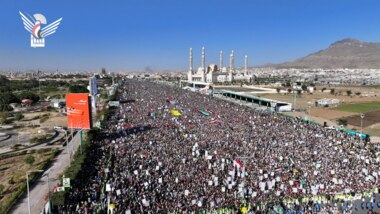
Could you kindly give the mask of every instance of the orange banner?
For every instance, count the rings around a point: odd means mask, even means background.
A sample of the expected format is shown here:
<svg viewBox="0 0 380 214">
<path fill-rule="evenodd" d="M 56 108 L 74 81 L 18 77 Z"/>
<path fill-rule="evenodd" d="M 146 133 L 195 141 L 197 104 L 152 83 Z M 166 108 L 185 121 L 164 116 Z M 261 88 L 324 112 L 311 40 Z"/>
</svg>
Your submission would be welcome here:
<svg viewBox="0 0 380 214">
<path fill-rule="evenodd" d="M 68 128 L 86 129 L 90 129 L 92 128 L 91 117 L 91 104 L 89 95 L 85 93 L 74 93 L 70 94 L 66 94 L 66 100 L 67 118 Z"/>
</svg>

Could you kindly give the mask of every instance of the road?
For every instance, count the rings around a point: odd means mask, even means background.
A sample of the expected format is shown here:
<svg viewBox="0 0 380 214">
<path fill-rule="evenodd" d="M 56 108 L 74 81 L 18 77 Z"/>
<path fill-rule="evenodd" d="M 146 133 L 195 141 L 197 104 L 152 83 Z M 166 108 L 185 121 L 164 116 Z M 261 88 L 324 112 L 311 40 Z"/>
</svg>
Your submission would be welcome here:
<svg viewBox="0 0 380 214">
<path fill-rule="evenodd" d="M 60 181 L 61 178 L 59 177 L 63 172 L 69 165 L 69 150 L 71 153 L 72 149 L 76 152 L 79 147 L 80 141 L 80 133 L 78 132 L 74 137 L 72 141 L 70 142 L 69 147 L 65 147 L 61 154 L 57 157 L 52 165 L 47 171 L 50 170 L 49 173 L 50 188 L 52 192 L 54 187 L 56 187 Z M 40 213 L 44 207 L 47 202 L 48 189 L 47 184 L 47 176 L 43 176 L 37 180 L 34 184 L 30 185 L 30 197 L 31 213 L 33 214 Z M 28 214 L 28 203 L 27 194 L 21 198 L 18 203 L 13 207 L 10 213 L 17 214 Z"/>
</svg>

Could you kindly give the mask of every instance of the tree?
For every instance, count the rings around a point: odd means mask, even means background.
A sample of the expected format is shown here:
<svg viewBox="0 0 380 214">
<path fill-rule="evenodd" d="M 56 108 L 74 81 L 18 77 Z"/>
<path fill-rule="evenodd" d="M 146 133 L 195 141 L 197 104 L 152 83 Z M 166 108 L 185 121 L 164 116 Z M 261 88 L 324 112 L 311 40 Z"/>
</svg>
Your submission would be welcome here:
<svg viewBox="0 0 380 214">
<path fill-rule="evenodd" d="M 347 126 L 348 123 L 346 119 L 342 118 L 341 118 L 337 120 L 339 126 L 340 125 Z"/>
<path fill-rule="evenodd" d="M 288 88 L 288 93 L 291 93 L 292 91 L 292 89 L 290 88 Z"/>
<path fill-rule="evenodd" d="M 10 92 L 5 92 L 7 93 L 0 93 L 0 104 L 6 104 L 15 103 L 19 103 L 20 101 L 14 94 Z"/>
<path fill-rule="evenodd" d="M 356 96 L 360 96 L 361 94 L 361 92 L 356 92 L 355 94 Z"/>
<path fill-rule="evenodd" d="M 330 90 L 330 94 L 334 95 L 335 93 L 335 89 L 334 88 Z"/>
<path fill-rule="evenodd" d="M 346 90 L 347 96 L 351 96 L 352 95 L 352 91 L 351 90 L 347 90 L 347 92 Z"/>
<path fill-rule="evenodd" d="M 24 162 L 27 164 L 32 165 L 35 161 L 35 160 L 34 156 L 30 155 L 29 155 L 25 157 Z"/>
<path fill-rule="evenodd" d="M 21 100 L 25 99 L 29 99 L 33 101 L 33 103 L 35 103 L 39 101 L 40 100 L 40 96 L 39 96 L 36 94 L 32 92 L 26 91 L 24 92 L 20 92 L 22 93 L 18 94 L 18 98 Z"/>
<path fill-rule="evenodd" d="M 301 87 L 303 91 L 306 91 L 307 89 L 307 87 L 304 83 Z"/>
<path fill-rule="evenodd" d="M 8 92 L 10 91 L 9 82 L 10 82 L 5 76 L 1 75 L 0 76 L 0 92 L 5 93 L 3 92 Z"/>
<path fill-rule="evenodd" d="M 277 93 L 280 93 L 280 88 L 276 88 Z"/>
<path fill-rule="evenodd" d="M 322 87 L 321 92 L 323 92 L 327 89 L 325 88 L 323 88 Z"/>
<path fill-rule="evenodd" d="M 17 113 L 15 114 L 15 118 L 18 122 L 19 121 L 24 118 L 24 115 L 21 113 Z"/>
<path fill-rule="evenodd" d="M 0 112 L 0 124 L 3 125 L 7 123 L 7 119 L 9 115 L 9 113 L 7 112 Z"/>
<path fill-rule="evenodd" d="M 89 91 L 88 91 L 86 86 L 76 84 L 74 85 L 70 85 L 69 88 L 69 92 L 72 93 L 89 93 Z"/>
<path fill-rule="evenodd" d="M 65 192 L 54 192 L 51 196 L 51 201 L 54 206 L 61 206 L 65 205 Z"/>
</svg>

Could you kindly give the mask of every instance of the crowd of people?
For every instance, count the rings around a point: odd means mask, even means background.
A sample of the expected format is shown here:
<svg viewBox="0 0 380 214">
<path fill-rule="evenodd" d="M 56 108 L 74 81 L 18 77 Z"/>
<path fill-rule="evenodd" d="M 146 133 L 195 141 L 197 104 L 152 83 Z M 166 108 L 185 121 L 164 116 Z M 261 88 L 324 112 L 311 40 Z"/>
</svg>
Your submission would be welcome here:
<svg viewBox="0 0 380 214">
<path fill-rule="evenodd" d="M 65 206 L 59 206 L 60 213 L 94 213 L 110 210 L 115 213 L 187 213 L 205 211 L 213 213 L 242 212 L 252 213 L 276 210 L 283 212 L 303 211 L 344 210 L 348 212 L 358 208 L 357 204 L 335 199 L 336 195 L 355 195 L 374 190 L 379 185 L 380 173 L 379 164 L 373 151 L 362 144 L 359 137 L 313 124 L 303 122 L 298 118 L 287 117 L 277 113 L 254 110 L 249 108 L 178 88 L 148 81 L 128 80 L 119 87 L 121 106 L 111 110 L 109 118 L 102 123 L 102 138 L 90 143 L 94 145 L 83 179 L 74 181 L 73 188 L 69 191 Z M 323 199 L 329 200 L 329 203 L 321 203 Z"/>
</svg>

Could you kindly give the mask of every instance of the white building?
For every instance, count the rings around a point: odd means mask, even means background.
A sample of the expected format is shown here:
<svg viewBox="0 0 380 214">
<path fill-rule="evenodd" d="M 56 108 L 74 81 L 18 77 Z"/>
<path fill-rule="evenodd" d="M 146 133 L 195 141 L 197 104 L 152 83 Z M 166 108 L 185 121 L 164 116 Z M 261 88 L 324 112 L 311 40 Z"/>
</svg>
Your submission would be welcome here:
<svg viewBox="0 0 380 214">
<path fill-rule="evenodd" d="M 223 53 L 224 52 L 220 51 L 220 60 L 219 67 L 215 64 L 210 64 L 206 69 L 205 58 L 205 49 L 206 48 L 202 47 L 202 60 L 201 67 L 198 68 L 196 72 L 194 72 L 193 63 L 193 57 L 192 48 L 190 48 L 189 64 L 188 79 L 188 83 L 197 82 L 213 83 L 217 82 L 224 83 L 222 82 L 243 81 L 248 81 L 252 80 L 253 75 L 249 75 L 247 70 L 248 68 L 248 58 L 249 57 L 245 56 L 245 62 L 244 73 L 236 72 L 234 65 L 234 51 L 231 52 L 230 57 L 230 67 L 223 67 Z"/>
</svg>

